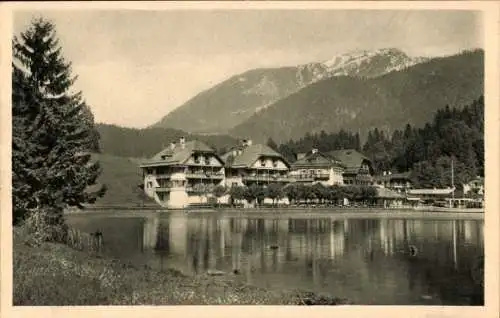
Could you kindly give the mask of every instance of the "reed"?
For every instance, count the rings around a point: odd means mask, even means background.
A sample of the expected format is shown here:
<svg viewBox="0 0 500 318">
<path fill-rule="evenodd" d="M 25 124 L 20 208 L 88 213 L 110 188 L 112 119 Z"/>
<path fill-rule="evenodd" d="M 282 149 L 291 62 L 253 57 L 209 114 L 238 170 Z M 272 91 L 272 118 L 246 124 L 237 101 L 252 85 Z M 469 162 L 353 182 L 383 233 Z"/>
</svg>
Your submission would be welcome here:
<svg viewBox="0 0 500 318">
<path fill-rule="evenodd" d="M 101 253 L 103 249 L 103 237 L 102 232 L 98 231 L 90 233 L 84 232 L 75 228 L 70 227 L 66 227 L 66 230 L 62 231 L 56 231 L 55 234 L 54 241 L 65 244 L 72 248 L 77 250 L 82 251 L 93 253 Z"/>
</svg>

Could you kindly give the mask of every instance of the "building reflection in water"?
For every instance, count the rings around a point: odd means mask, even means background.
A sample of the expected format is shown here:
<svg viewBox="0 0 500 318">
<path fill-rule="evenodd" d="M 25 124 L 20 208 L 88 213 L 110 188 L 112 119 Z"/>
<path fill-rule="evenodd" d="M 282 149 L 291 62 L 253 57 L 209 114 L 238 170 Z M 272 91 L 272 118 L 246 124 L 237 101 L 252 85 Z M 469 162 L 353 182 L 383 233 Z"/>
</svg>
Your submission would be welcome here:
<svg viewBox="0 0 500 318">
<path fill-rule="evenodd" d="M 286 288 L 302 288 L 347 294 L 354 299 L 364 293 L 378 294 L 376 303 L 383 303 L 385 299 L 401 298 L 403 303 L 413 293 L 434 293 L 444 300 L 444 294 L 451 293 L 451 288 L 444 286 L 468 271 L 475 259 L 483 253 L 483 221 L 467 220 L 412 220 L 382 219 L 376 220 L 336 219 L 328 217 L 317 219 L 295 218 L 251 218 L 210 215 L 189 215 L 183 212 L 157 217 L 145 218 L 142 244 L 144 250 L 155 250 L 156 260 L 161 268 L 173 267 L 192 273 L 201 273 L 212 270 L 237 273 L 251 283 L 270 285 Z"/>
</svg>

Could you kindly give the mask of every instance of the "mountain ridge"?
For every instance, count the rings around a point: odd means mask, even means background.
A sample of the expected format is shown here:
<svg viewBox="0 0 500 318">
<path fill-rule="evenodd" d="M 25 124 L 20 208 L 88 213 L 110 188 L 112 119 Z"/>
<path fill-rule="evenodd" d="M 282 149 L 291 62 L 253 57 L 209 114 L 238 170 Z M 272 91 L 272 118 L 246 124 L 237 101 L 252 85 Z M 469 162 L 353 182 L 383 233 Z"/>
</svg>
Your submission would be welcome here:
<svg viewBox="0 0 500 318">
<path fill-rule="evenodd" d="M 224 133 L 248 119 L 254 114 L 266 109 L 278 101 L 318 81 L 335 76 L 375 77 L 419 63 L 428 59 L 420 57 L 410 57 L 401 50 L 394 48 L 387 48 L 369 51 L 349 52 L 336 55 L 326 61 L 309 63 L 296 66 L 289 66 L 273 68 L 257 68 L 232 76 L 208 89 L 201 92 L 165 116 L 150 127 L 164 127 L 180 129 L 195 133 Z"/>
<path fill-rule="evenodd" d="M 364 133 L 371 128 L 378 127 L 389 131 L 398 128 L 400 124 L 410 123 L 418 126 L 430 120 L 436 110 L 447 105 L 454 106 L 465 105 L 484 93 L 484 50 L 471 50 L 452 56 L 436 58 L 396 71 L 373 78 L 359 78 L 347 76 L 333 77 L 316 82 L 278 101 L 264 111 L 253 115 L 243 123 L 230 130 L 230 135 L 263 141 L 270 137 L 277 142 L 298 138 L 307 133 L 324 131 L 329 132 L 347 129 Z"/>
</svg>

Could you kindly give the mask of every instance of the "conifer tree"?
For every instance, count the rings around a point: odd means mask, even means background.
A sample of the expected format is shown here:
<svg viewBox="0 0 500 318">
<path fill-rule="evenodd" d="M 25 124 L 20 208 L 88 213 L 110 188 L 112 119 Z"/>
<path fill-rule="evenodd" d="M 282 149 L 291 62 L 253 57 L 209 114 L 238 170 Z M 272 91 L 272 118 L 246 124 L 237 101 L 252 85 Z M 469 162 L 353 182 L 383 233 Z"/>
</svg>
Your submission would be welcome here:
<svg viewBox="0 0 500 318">
<path fill-rule="evenodd" d="M 45 220 L 54 225 L 63 223 L 63 209 L 67 206 L 80 206 L 84 203 L 92 203 L 105 192 L 105 186 L 97 186 L 96 181 L 100 173 L 99 162 L 92 162 L 91 153 L 98 151 L 98 134 L 94 126 L 94 119 L 80 92 L 72 92 L 72 86 L 76 78 L 71 75 L 71 64 L 64 59 L 56 36 L 55 27 L 52 23 L 40 18 L 33 21 L 27 30 L 13 39 L 12 92 L 13 142 L 12 147 L 13 183 L 13 218 L 14 224 L 36 212 L 43 211 Z"/>
<path fill-rule="evenodd" d="M 278 146 L 274 140 L 270 137 L 269 137 L 266 143 L 267 146 L 276 151 L 278 150 Z"/>
</svg>

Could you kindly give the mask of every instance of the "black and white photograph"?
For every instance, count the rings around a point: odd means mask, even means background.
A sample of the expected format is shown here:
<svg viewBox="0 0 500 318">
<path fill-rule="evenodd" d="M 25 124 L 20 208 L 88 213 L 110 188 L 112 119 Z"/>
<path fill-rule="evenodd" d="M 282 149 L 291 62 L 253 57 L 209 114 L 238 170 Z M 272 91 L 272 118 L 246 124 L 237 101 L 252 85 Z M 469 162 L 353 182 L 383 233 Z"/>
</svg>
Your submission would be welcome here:
<svg viewBox="0 0 500 318">
<path fill-rule="evenodd" d="M 11 45 L 6 77 L 11 80 L 9 119 L 2 116 L 2 129 L 10 128 L 10 158 L 2 158 L 2 192 L 2 216 L 12 238 L 11 274 L 1 271 L 12 279 L 10 306 L 99 306 L 250 305 L 347 307 L 379 305 L 396 306 L 481 308 L 486 307 L 486 284 L 497 288 L 498 262 L 487 270 L 495 279 L 485 277 L 486 245 L 498 243 L 498 237 L 487 238 L 488 218 L 499 212 L 489 201 L 499 190 L 485 187 L 499 165 L 486 158 L 488 138 L 498 139 L 498 126 L 488 137 L 486 116 L 499 102 L 487 97 L 486 82 L 496 80 L 498 69 L 485 67 L 489 51 L 486 22 L 488 10 L 478 2 L 478 8 L 412 8 L 410 4 L 393 9 L 308 7 L 282 2 L 276 7 L 248 6 L 239 1 L 211 8 L 207 2 L 169 8 L 169 2 L 141 7 L 76 7 L 63 9 L 63 1 L 59 7 L 10 6 L 12 27 L 3 42 Z"/>
</svg>

